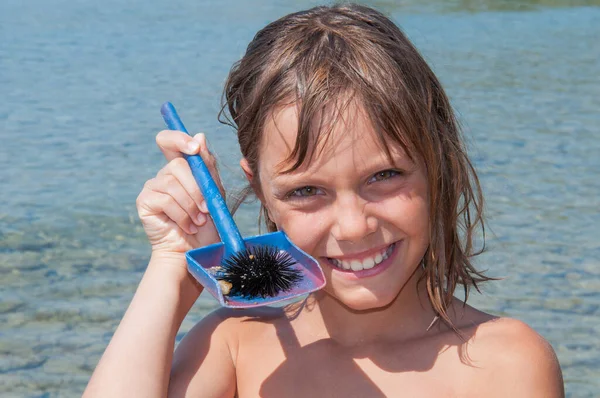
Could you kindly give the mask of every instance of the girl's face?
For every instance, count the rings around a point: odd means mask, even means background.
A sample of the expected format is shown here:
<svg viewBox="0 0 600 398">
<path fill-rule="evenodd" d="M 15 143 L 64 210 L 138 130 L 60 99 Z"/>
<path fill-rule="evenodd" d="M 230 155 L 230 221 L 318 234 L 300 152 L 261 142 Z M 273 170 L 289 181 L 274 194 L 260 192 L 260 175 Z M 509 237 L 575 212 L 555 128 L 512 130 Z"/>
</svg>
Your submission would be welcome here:
<svg viewBox="0 0 600 398">
<path fill-rule="evenodd" d="M 429 224 L 427 179 L 423 165 L 413 163 L 396 143 L 387 143 L 393 158 L 388 158 L 371 125 L 359 106 L 349 106 L 335 126 L 328 140 L 318 145 L 311 161 L 290 173 L 281 173 L 291 164 L 286 161 L 294 146 L 297 128 L 297 108 L 293 105 L 279 110 L 266 124 L 260 152 L 259 167 L 261 198 L 269 213 L 271 219 L 297 246 L 317 259 L 322 267 L 327 281 L 325 291 L 352 309 L 363 310 L 382 307 L 392 302 L 409 280 L 418 266 L 428 245 L 428 228 Z"/>
</svg>

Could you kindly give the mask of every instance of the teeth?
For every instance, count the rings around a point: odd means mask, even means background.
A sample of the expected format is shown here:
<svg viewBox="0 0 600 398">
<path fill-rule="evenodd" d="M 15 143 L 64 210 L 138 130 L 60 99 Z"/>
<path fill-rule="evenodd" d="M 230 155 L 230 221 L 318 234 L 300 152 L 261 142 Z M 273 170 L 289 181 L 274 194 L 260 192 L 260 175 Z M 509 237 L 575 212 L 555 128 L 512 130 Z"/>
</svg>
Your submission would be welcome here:
<svg viewBox="0 0 600 398">
<path fill-rule="evenodd" d="M 351 267 L 353 271 L 359 271 L 363 269 L 363 265 L 360 261 L 356 260 L 353 260 L 351 263 Z"/>
<path fill-rule="evenodd" d="M 384 252 L 376 254 L 375 256 L 363 259 L 362 261 L 357 260 L 345 261 L 347 260 L 329 259 L 336 267 L 346 270 L 358 271 L 372 268 L 388 258 L 391 253 L 393 249 L 393 245 L 390 245 Z"/>
<path fill-rule="evenodd" d="M 371 258 L 366 258 L 368 259 L 363 260 L 363 268 L 366 269 L 370 269 L 374 267 L 375 265 L 375 259 Z"/>
</svg>

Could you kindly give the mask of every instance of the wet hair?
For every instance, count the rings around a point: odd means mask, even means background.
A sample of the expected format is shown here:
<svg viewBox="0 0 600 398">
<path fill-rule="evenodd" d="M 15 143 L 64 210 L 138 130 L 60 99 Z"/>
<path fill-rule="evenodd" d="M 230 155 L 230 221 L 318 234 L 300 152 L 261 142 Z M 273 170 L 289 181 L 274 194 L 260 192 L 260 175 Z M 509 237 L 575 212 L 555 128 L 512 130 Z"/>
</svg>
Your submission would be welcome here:
<svg viewBox="0 0 600 398">
<path fill-rule="evenodd" d="M 390 156 L 386 142 L 396 142 L 412 160 L 425 164 L 429 188 L 430 244 L 423 259 L 424 272 L 420 283 L 425 282 L 429 299 L 436 314 L 456 331 L 447 312 L 457 285 L 463 285 L 466 301 L 470 288 L 490 279 L 472 265 L 472 257 L 483 252 L 474 248 L 474 234 L 479 231 L 485 236 L 483 217 L 483 198 L 476 173 L 466 153 L 459 126 L 449 101 L 439 81 L 417 50 L 398 27 L 381 13 L 368 7 L 354 4 L 340 4 L 331 6 L 321 6 L 288 15 L 271 23 L 258 32 L 247 48 L 245 55 L 233 66 L 226 83 L 220 120 L 236 128 L 240 147 L 254 175 L 253 190 L 260 194 L 258 169 L 259 155 L 265 123 L 283 105 L 296 104 L 299 116 L 297 138 L 289 159 L 289 173 L 310 160 L 320 142 L 327 138 L 332 128 L 324 119 L 332 108 L 339 116 L 352 101 L 358 101 Z M 275 231 L 276 227 L 264 207 L 260 210 L 269 231 Z"/>
</svg>

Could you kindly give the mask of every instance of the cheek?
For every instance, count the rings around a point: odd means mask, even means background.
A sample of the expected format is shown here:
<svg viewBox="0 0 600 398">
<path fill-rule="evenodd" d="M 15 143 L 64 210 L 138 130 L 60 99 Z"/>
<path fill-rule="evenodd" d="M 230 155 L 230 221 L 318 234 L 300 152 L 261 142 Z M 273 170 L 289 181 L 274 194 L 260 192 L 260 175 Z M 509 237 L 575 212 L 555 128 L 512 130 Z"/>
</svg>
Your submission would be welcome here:
<svg viewBox="0 0 600 398">
<path fill-rule="evenodd" d="M 429 207 L 429 201 L 427 183 L 424 175 L 420 174 L 414 183 L 413 188 L 409 194 L 405 198 L 405 211 L 403 216 L 407 225 L 411 225 L 411 230 L 416 234 L 422 235 L 422 238 L 428 240 L 430 220 Z"/>
<path fill-rule="evenodd" d="M 401 194 L 373 204 L 373 212 L 377 214 L 379 219 L 400 229 L 406 234 L 413 237 L 427 236 L 429 228 L 429 208 L 426 195 L 417 195 L 415 191 L 408 194 Z"/>
<path fill-rule="evenodd" d="M 284 231 L 292 241 L 302 250 L 314 256 L 320 248 L 319 243 L 324 242 L 324 237 L 327 233 L 327 228 L 325 224 L 323 216 L 319 212 L 307 213 L 283 209 L 275 209 L 271 213 L 274 221 L 277 225 L 279 229 Z"/>
<path fill-rule="evenodd" d="M 397 216 L 401 217 L 406 228 L 415 234 L 422 234 L 426 235 L 429 228 L 429 214 L 428 205 L 424 198 L 421 200 L 412 200 L 405 204 L 403 214 Z"/>
</svg>

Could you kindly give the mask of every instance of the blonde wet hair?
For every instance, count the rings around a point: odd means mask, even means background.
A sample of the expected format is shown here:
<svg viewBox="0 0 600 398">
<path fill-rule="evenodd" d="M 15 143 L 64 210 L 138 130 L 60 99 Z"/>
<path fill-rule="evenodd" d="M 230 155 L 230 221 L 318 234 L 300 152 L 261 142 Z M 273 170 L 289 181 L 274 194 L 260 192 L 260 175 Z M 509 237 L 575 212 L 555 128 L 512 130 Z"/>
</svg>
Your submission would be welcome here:
<svg viewBox="0 0 600 398">
<path fill-rule="evenodd" d="M 242 59 L 233 66 L 225 85 L 223 110 L 220 116 L 222 121 L 236 128 L 241 151 L 255 176 L 254 181 L 259 181 L 258 166 L 264 124 L 279 106 L 292 103 L 297 104 L 299 113 L 297 140 L 289 159 L 291 172 L 313 157 L 318 142 L 327 139 L 333 123 L 324 123 L 325 109 L 334 109 L 339 115 L 353 100 L 360 103 L 387 151 L 386 141 L 397 142 L 413 161 L 418 160 L 425 164 L 429 189 L 429 246 L 422 260 L 424 271 L 420 283 L 425 283 L 429 300 L 435 313 L 456 331 L 448 312 L 457 285 L 463 285 L 466 301 L 471 287 L 478 289 L 478 283 L 492 279 L 473 267 L 472 258 L 483 251 L 485 239 L 482 193 L 476 173 L 467 155 L 458 123 L 448 99 L 439 81 L 417 50 L 398 27 L 382 13 L 365 6 L 353 4 L 322 6 L 291 14 L 271 23 L 257 33 Z M 268 230 L 275 231 L 276 227 L 263 206 L 261 213 Z M 474 249 L 474 236 L 478 232 L 482 233 L 481 250 Z M 244 192 L 260 192 L 260 184 L 255 183 Z"/>
</svg>

